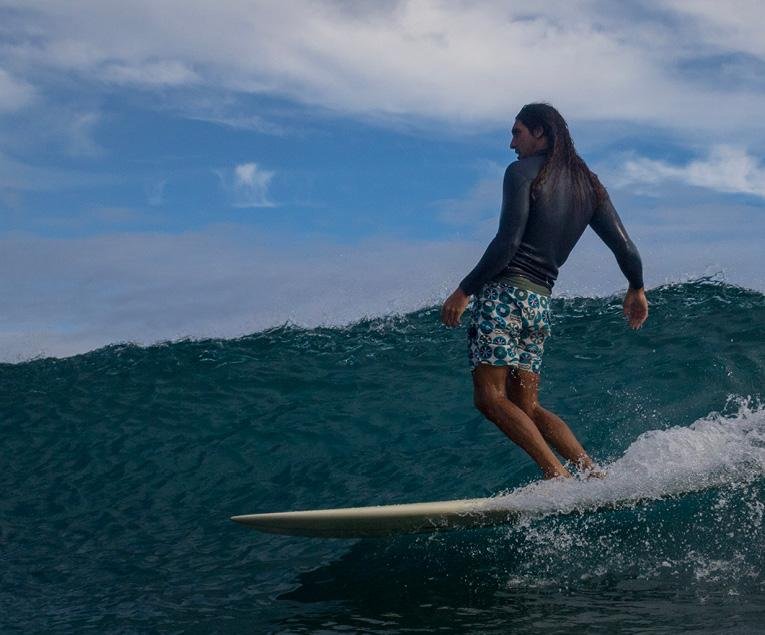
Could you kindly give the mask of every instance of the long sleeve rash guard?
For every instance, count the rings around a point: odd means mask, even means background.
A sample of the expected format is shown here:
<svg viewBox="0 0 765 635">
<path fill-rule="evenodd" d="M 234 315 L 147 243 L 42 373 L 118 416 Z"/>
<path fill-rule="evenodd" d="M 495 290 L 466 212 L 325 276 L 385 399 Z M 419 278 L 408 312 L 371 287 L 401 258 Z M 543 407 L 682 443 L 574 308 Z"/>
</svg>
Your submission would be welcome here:
<svg viewBox="0 0 765 635">
<path fill-rule="evenodd" d="M 567 174 L 560 174 L 557 179 L 546 179 L 537 193 L 535 200 L 531 202 L 531 185 L 545 161 L 546 154 L 538 154 L 517 161 L 509 165 L 504 176 L 502 205 L 498 232 L 475 267 L 458 286 L 468 295 L 477 293 L 485 282 L 512 276 L 521 276 L 551 290 L 557 278 L 558 271 L 589 224 L 613 253 L 631 288 L 643 288 L 642 265 L 638 250 L 629 237 L 608 196 L 595 208 L 577 209 L 572 194 L 572 184 Z"/>
</svg>

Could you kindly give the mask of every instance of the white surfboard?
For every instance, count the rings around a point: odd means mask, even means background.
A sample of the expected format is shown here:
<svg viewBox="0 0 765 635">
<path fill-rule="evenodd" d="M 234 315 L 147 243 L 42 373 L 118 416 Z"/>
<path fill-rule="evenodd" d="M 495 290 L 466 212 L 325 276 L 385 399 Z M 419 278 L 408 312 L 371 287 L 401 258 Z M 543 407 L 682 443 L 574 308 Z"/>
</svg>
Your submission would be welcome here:
<svg viewBox="0 0 765 635">
<path fill-rule="evenodd" d="M 350 538 L 405 533 L 425 533 L 440 530 L 489 526 L 511 522 L 517 517 L 517 511 L 496 505 L 497 498 L 483 498 L 408 504 L 256 514 L 233 516 L 231 520 L 254 528 L 262 532 L 301 536 Z"/>
</svg>

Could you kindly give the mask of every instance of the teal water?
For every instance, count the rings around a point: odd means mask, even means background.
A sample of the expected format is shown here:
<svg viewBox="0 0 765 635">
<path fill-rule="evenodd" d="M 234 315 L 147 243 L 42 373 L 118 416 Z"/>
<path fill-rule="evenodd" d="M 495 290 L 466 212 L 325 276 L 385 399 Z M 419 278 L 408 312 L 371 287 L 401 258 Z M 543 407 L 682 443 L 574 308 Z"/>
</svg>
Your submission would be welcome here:
<svg viewBox="0 0 765 635">
<path fill-rule="evenodd" d="M 531 461 L 473 409 L 464 330 L 441 327 L 436 307 L 403 316 L 376 318 L 341 328 L 277 328 L 235 340 L 184 341 L 149 347 L 118 345 L 74 357 L 1 365 L 0 630 L 4 632 L 216 632 L 249 633 L 571 632 L 590 626 L 596 633 L 762 632 L 765 615 L 765 411 L 761 405 L 765 375 L 765 296 L 709 279 L 653 289 L 650 322 L 637 334 L 625 328 L 618 298 L 554 300 L 554 335 L 546 349 L 541 402 L 564 417 L 596 459 L 610 470 L 607 480 L 534 484 L 539 475 Z M 497 495 L 526 514 L 517 525 L 469 531 L 353 541 L 307 539 L 260 534 L 227 520 L 233 514 Z M 633 502 L 592 512 L 593 508 L 625 497 Z"/>
</svg>

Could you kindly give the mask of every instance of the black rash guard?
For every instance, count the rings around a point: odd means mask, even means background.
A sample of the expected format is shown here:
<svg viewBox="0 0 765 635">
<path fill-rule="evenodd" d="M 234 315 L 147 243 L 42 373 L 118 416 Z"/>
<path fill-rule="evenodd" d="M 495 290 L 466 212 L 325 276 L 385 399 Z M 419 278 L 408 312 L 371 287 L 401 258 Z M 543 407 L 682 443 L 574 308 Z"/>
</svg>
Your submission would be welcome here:
<svg viewBox="0 0 765 635">
<path fill-rule="evenodd" d="M 642 265 L 637 248 L 630 239 L 608 196 L 595 208 L 576 209 L 570 180 L 566 174 L 561 174 L 555 183 L 543 182 L 533 203 L 530 196 L 531 185 L 546 159 L 546 153 L 542 152 L 519 160 L 509 165 L 504 175 L 503 198 L 498 232 L 475 267 L 458 286 L 468 295 L 476 294 L 485 282 L 520 276 L 551 291 L 559 270 L 589 224 L 614 254 L 632 289 L 643 288 Z"/>
</svg>

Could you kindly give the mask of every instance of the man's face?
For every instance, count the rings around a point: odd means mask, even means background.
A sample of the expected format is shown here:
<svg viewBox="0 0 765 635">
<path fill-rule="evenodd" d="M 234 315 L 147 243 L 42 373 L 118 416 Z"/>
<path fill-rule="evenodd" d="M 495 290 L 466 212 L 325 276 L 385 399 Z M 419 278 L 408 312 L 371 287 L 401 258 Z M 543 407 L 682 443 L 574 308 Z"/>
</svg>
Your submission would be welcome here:
<svg viewBox="0 0 765 635">
<path fill-rule="evenodd" d="M 515 151 L 519 159 L 525 158 L 546 147 L 546 139 L 543 135 L 539 137 L 535 137 L 531 132 L 520 120 L 516 119 L 511 131 L 512 137 L 510 148 Z"/>
</svg>

